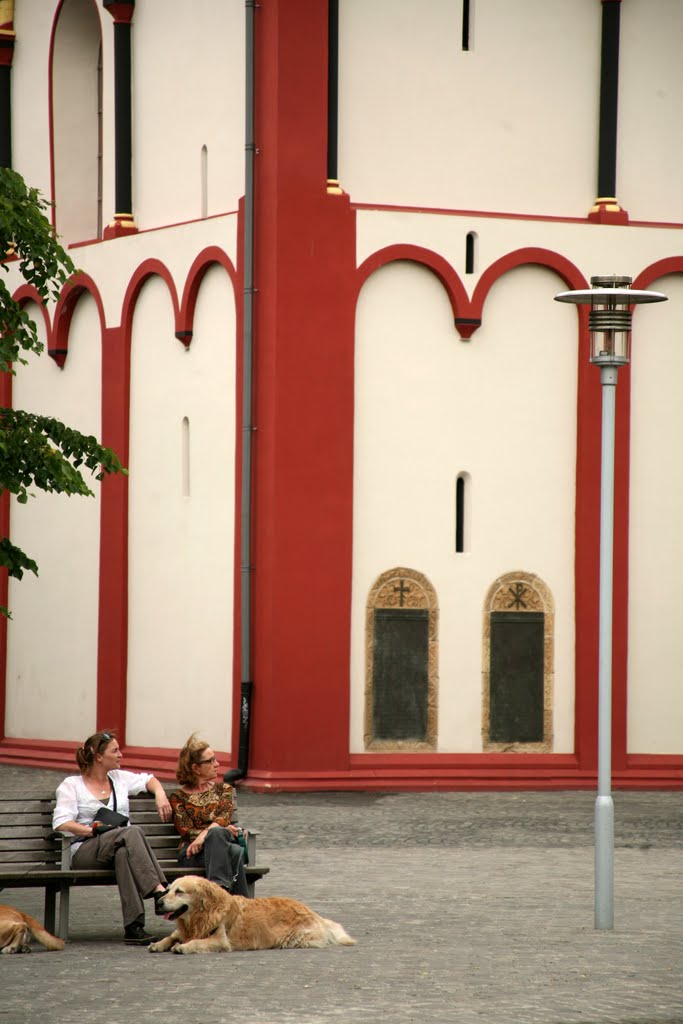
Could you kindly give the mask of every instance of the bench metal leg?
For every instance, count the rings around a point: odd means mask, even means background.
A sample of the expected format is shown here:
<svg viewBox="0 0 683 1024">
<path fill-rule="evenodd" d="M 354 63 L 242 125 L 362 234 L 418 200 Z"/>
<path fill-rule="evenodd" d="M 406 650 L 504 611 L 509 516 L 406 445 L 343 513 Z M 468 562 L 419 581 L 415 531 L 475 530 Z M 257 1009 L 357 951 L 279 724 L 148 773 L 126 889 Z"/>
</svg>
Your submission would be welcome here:
<svg viewBox="0 0 683 1024">
<path fill-rule="evenodd" d="M 70 886 L 65 885 L 60 888 L 59 917 L 59 926 L 56 935 L 65 940 L 68 938 L 69 913 L 70 891 Z"/>
<path fill-rule="evenodd" d="M 55 923 L 56 890 L 54 887 L 46 886 L 45 893 L 44 920 L 44 926 L 47 931 L 54 935 Z"/>
</svg>

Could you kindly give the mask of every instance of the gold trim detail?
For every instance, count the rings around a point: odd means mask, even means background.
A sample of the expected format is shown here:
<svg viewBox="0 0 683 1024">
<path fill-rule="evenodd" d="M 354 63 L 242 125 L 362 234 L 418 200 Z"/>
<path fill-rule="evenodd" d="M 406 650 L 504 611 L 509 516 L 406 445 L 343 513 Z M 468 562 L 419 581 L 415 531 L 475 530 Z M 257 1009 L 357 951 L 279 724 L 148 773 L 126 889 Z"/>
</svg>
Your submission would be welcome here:
<svg viewBox="0 0 683 1024">
<path fill-rule="evenodd" d="M 327 194 L 334 195 L 342 195 L 344 194 L 338 179 L 334 179 L 328 178 L 327 181 L 326 190 Z"/>
</svg>

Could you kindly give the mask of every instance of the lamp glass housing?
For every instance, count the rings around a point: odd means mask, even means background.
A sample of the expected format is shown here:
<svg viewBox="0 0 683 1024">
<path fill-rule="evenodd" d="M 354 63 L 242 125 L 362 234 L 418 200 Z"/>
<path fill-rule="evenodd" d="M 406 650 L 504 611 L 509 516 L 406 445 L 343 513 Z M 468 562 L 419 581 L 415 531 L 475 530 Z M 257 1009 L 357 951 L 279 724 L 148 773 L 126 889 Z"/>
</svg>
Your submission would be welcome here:
<svg viewBox="0 0 683 1024">
<path fill-rule="evenodd" d="M 604 277 L 591 277 L 591 289 L 560 293 L 554 297 L 558 301 L 590 306 L 589 315 L 590 347 L 590 361 L 597 365 L 618 367 L 629 363 L 632 314 L 632 307 L 637 304 L 664 301 L 668 297 L 658 292 L 630 289 L 631 278 L 611 275 Z"/>
</svg>

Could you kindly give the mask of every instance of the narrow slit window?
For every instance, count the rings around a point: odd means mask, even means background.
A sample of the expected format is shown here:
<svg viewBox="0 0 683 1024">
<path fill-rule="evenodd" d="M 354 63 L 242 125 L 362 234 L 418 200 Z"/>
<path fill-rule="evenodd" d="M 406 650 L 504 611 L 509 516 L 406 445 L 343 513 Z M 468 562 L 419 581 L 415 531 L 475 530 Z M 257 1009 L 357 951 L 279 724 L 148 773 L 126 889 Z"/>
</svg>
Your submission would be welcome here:
<svg viewBox="0 0 683 1024">
<path fill-rule="evenodd" d="M 188 417 L 183 417 L 181 428 L 181 451 L 182 473 L 182 493 L 183 497 L 190 497 L 190 430 Z"/>
<path fill-rule="evenodd" d="M 470 0 L 462 0 L 462 51 L 469 51 L 470 47 L 470 17 L 471 13 L 470 8 Z"/>
<path fill-rule="evenodd" d="M 102 46 L 100 41 L 98 54 L 97 73 L 97 237 L 102 238 L 103 222 L 103 75 Z"/>
<path fill-rule="evenodd" d="M 208 148 L 204 144 L 201 149 L 201 219 L 206 219 L 208 215 Z"/>
<path fill-rule="evenodd" d="M 469 530 L 470 482 L 468 473 L 460 473 L 456 479 L 455 498 L 455 553 L 465 553 L 469 548 Z"/>
<path fill-rule="evenodd" d="M 469 232 L 466 237 L 465 262 L 465 270 L 466 274 L 470 274 L 474 273 L 475 265 L 475 248 L 477 236 L 475 232 Z"/>
</svg>

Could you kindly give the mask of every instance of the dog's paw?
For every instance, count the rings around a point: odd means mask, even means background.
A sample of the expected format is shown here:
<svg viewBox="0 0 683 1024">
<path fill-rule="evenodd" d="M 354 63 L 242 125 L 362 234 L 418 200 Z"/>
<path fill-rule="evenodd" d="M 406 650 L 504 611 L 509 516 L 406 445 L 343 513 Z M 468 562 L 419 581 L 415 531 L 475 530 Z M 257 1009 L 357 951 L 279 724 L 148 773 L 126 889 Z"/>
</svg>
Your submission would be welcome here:
<svg viewBox="0 0 683 1024">
<path fill-rule="evenodd" d="M 190 954 L 194 952 L 194 949 L 190 948 L 189 944 L 185 944 L 179 943 L 174 946 L 172 951 L 176 954 Z"/>
<path fill-rule="evenodd" d="M 149 952 L 164 952 L 165 948 L 163 940 L 151 944 L 147 947 Z"/>
</svg>

